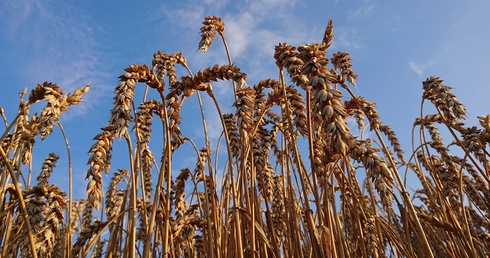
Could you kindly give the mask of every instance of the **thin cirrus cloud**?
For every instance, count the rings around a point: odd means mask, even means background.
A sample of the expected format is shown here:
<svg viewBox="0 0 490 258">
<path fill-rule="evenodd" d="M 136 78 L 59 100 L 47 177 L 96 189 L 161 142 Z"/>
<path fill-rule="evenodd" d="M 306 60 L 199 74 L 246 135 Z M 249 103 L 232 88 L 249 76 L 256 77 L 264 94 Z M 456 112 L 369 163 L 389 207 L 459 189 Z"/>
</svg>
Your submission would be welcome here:
<svg viewBox="0 0 490 258">
<path fill-rule="evenodd" d="M 332 48 L 337 49 L 342 49 L 342 51 L 352 51 L 359 50 L 364 48 L 364 43 L 363 45 L 361 34 L 360 36 L 357 30 L 357 29 L 350 27 L 336 27 L 334 30 L 335 35 L 332 44 Z"/>
<path fill-rule="evenodd" d="M 349 20 L 361 18 L 365 18 L 370 17 L 374 14 L 375 7 L 373 3 L 366 3 L 366 4 L 360 7 L 353 11 L 348 11 L 348 16 L 347 16 Z"/>
<path fill-rule="evenodd" d="M 212 7 L 204 3 L 198 6 L 194 6 L 190 4 L 183 4 L 171 6 L 163 4 L 162 9 L 165 16 L 166 24 L 175 28 L 198 31 L 205 16 L 214 15 L 222 18 L 226 26 L 225 31 L 226 37 L 234 63 L 244 72 L 248 74 L 247 83 L 252 85 L 263 79 L 277 77 L 277 70 L 273 56 L 275 46 L 282 41 L 296 46 L 307 43 L 316 42 L 322 38 L 328 18 L 322 17 L 325 23 L 313 25 L 303 20 L 299 9 L 306 7 L 299 2 L 278 0 L 276 1 L 240 1 L 238 9 L 228 8 L 214 8 L 214 12 L 210 11 Z M 353 27 L 336 27 L 333 48 L 349 51 L 362 49 L 364 46 L 361 35 Z M 219 63 L 220 64 L 227 63 L 222 46 L 221 39 L 216 38 L 208 52 L 203 55 L 187 55 L 188 60 L 195 64 L 201 64 L 197 69 L 202 69 L 209 64 Z M 207 114 L 212 114 L 208 119 L 208 132 L 212 142 L 220 136 L 221 127 L 212 125 L 219 125 L 220 121 L 213 118 L 215 107 L 213 103 L 205 101 L 204 106 Z M 223 106 L 230 107 L 233 101 L 232 96 L 232 86 L 221 83 L 213 86 L 216 96 L 227 101 Z M 351 15 L 361 18 L 371 15 L 374 10 L 374 5 L 369 5 Z M 231 108 L 223 112 L 232 111 Z M 206 64 L 202 66 L 204 59 Z"/>
<path fill-rule="evenodd" d="M 245 56 L 249 60 L 262 55 L 268 49 L 273 49 L 279 42 L 275 40 L 287 37 L 278 34 L 277 30 L 270 29 L 263 25 L 271 21 L 275 21 L 270 24 L 281 24 L 288 27 L 289 31 L 289 35 L 304 35 L 305 27 L 291 27 L 290 24 L 296 24 L 298 19 L 295 17 L 294 8 L 296 5 L 296 1 L 275 0 L 273 1 L 241 1 L 237 3 L 237 9 L 229 8 L 231 4 L 221 4 L 217 7 L 212 4 L 202 3 L 198 5 L 194 5 L 194 0 L 187 4 L 174 5 L 170 6 L 166 4 L 162 5 L 163 14 L 167 24 L 179 30 L 186 29 L 198 30 L 201 23 L 206 16 L 212 15 L 221 17 L 224 21 L 226 26 L 225 32 L 232 57 L 235 59 L 239 59 Z M 221 56 L 213 56 L 213 50 L 210 50 L 205 58 L 208 59 L 222 60 Z M 214 42 L 213 47 L 218 44 L 220 42 Z M 263 35 L 267 37 L 257 37 L 257 35 Z M 267 40 L 274 40 L 274 42 L 266 41 Z"/>
<path fill-rule="evenodd" d="M 33 1 L 23 0 L 4 0 L 0 5 L 1 8 L 0 11 L 1 22 L 4 24 L 4 28 L 10 32 L 17 30 L 26 20 L 32 13 L 34 11 L 43 14 L 44 10 L 43 6 L 40 1 L 32 0 Z"/>
<path fill-rule="evenodd" d="M 432 60 L 430 60 L 424 63 L 416 63 L 412 61 L 408 61 L 408 64 L 411 70 L 417 74 L 419 78 L 423 78 L 426 74 L 426 69 L 430 67 L 436 63 Z"/>
<path fill-rule="evenodd" d="M 16 59 L 15 64 L 10 69 L 12 74 L 18 74 L 21 85 L 14 85 L 19 88 L 27 86 L 31 88 L 37 83 L 48 81 L 58 84 L 66 92 L 71 92 L 79 87 L 91 84 L 91 91 L 86 95 L 85 100 L 79 107 L 66 114 L 65 118 L 87 114 L 97 102 L 98 99 L 109 92 L 109 86 L 107 82 L 108 75 L 102 67 L 101 56 L 94 34 L 94 27 L 85 22 L 88 18 L 77 12 L 70 6 L 53 6 L 49 4 L 42 4 L 37 1 L 7 1 L 2 4 L 2 8 L 11 10 L 7 15 L 3 15 L 0 19 L 7 29 L 3 32 L 8 39 L 10 46 L 17 46 L 12 48 L 12 53 L 7 54 Z"/>
</svg>

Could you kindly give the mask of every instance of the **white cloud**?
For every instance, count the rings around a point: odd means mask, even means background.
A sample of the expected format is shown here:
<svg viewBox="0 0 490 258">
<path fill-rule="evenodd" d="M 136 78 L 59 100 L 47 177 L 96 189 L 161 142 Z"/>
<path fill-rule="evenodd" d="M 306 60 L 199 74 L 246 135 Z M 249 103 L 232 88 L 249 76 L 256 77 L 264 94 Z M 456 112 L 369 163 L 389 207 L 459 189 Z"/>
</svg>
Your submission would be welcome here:
<svg viewBox="0 0 490 258">
<path fill-rule="evenodd" d="M 292 8 L 299 2 L 295 0 L 258 0 L 260 1 L 254 0 L 256 1 L 245 1 L 244 7 L 253 13 L 258 15 L 261 20 L 266 16 L 272 17 L 273 16 L 280 16 Z M 293 13 L 289 12 L 289 16 Z"/>
<path fill-rule="evenodd" d="M 25 64 L 21 67 L 13 68 L 20 78 L 23 85 L 17 86 L 33 88 L 33 84 L 45 81 L 56 83 L 66 92 L 72 92 L 77 88 L 84 86 L 91 82 L 92 86 L 90 91 L 86 96 L 83 103 L 68 113 L 69 117 L 86 114 L 97 103 L 98 99 L 109 92 L 108 75 L 105 71 L 102 54 L 97 43 L 94 33 L 95 26 L 88 23 L 90 17 L 78 11 L 73 11 L 74 7 L 62 5 L 51 5 L 47 3 L 24 1 L 11 1 L 3 5 L 9 6 L 12 12 L 9 17 L 2 17 L 2 23 L 9 24 L 10 31 L 4 32 L 9 36 L 12 45 L 18 45 L 13 51 L 19 51 L 19 58 L 25 58 L 20 63 Z"/>
<path fill-rule="evenodd" d="M 207 102 L 204 107 L 205 111 L 205 115 L 207 131 L 210 143 L 212 147 L 216 146 L 218 140 L 222 134 L 223 130 L 223 128 L 220 117 L 218 115 L 215 105 L 209 102 Z M 203 134 L 203 129 L 200 128 L 196 131 L 197 135 L 202 134 Z"/>
<path fill-rule="evenodd" d="M 13 31 L 19 28 L 33 12 L 44 14 L 44 9 L 42 5 L 39 0 L 4 0 L 0 5 L 0 20 L 7 26 L 3 27 L 11 31 Z"/>
<path fill-rule="evenodd" d="M 325 23 L 315 26 L 305 23 L 304 17 L 298 17 L 296 8 L 302 8 L 300 1 L 280 0 L 260 0 L 256 1 L 246 0 L 233 2 L 233 9 L 231 0 L 223 9 L 215 8 L 205 3 L 201 3 L 197 6 L 191 6 L 196 2 L 191 0 L 189 4 L 164 5 L 161 19 L 171 28 L 181 31 L 186 30 L 193 36 L 197 34 L 204 18 L 209 15 L 221 17 L 225 24 L 225 35 L 234 63 L 244 72 L 248 74 L 247 83 L 251 86 L 259 81 L 270 77 L 277 79 L 278 72 L 273 55 L 275 46 L 282 41 L 294 45 L 298 45 L 311 42 L 317 42 L 322 39 L 325 27 L 328 21 L 328 17 L 324 18 Z M 201 70 L 210 65 L 227 63 L 220 37 L 214 40 L 211 49 L 203 55 L 193 55 L 186 56 L 190 66 Z M 232 107 L 233 99 L 232 87 L 230 82 L 213 83 L 213 91 L 220 101 L 221 108 L 225 108 L 224 112 L 235 112 Z M 215 115 L 215 105 L 207 102 L 207 96 L 202 94 L 208 121 L 208 131 L 212 140 L 216 139 L 220 134 L 222 130 L 219 119 Z M 357 30 L 349 29 L 340 29 L 337 34 L 337 45 L 357 49 L 362 47 L 358 40 Z M 197 41 L 188 43 L 197 45 Z"/>
<path fill-rule="evenodd" d="M 420 77 L 422 77 L 423 74 L 425 69 L 425 65 L 419 64 L 417 64 L 411 61 L 408 62 L 408 63 L 411 70 L 415 72 Z"/>
<path fill-rule="evenodd" d="M 385 27 L 391 32 L 397 32 L 401 29 L 403 28 L 402 19 L 401 15 L 396 15 L 392 17 L 388 19 L 388 20 Z"/>
<path fill-rule="evenodd" d="M 279 25 L 289 29 L 289 35 L 304 35 L 305 28 L 300 28 L 297 26 L 299 18 L 294 17 L 294 7 L 299 3 L 295 0 L 266 0 L 252 1 L 248 0 L 233 2 L 233 4 L 237 6 L 238 10 L 230 9 L 230 4 L 227 0 L 222 0 L 217 4 L 213 1 L 191 1 L 185 4 L 179 4 L 171 6 L 167 4 L 162 4 L 162 18 L 176 30 L 191 29 L 197 32 L 202 25 L 203 18 L 210 15 L 221 17 L 225 23 L 225 33 L 230 50 L 234 58 L 238 57 L 246 52 L 248 57 L 252 54 L 246 51 L 251 47 L 261 46 L 257 43 L 264 40 L 256 37 L 257 33 L 268 34 L 278 34 L 268 26 L 262 26 L 266 24 L 274 26 Z M 280 38 L 278 36 L 268 38 Z M 279 42 L 274 42 L 273 46 Z M 210 52 L 205 54 L 209 56 Z"/>
<path fill-rule="evenodd" d="M 185 29 L 193 29 L 201 24 L 205 16 L 207 16 L 206 11 L 207 13 L 205 6 L 201 5 L 194 5 L 190 4 L 180 9 L 178 8 L 170 8 L 166 5 L 161 5 L 161 12 L 164 18 L 172 23 L 168 29 L 176 29 L 180 30 Z"/>
<path fill-rule="evenodd" d="M 367 3 L 363 6 L 358 8 L 354 11 L 348 11 L 348 18 L 349 20 L 353 19 L 366 18 L 371 17 L 374 13 L 374 4 L 372 3 Z"/>
<path fill-rule="evenodd" d="M 338 27 L 340 28 L 334 28 L 334 38 L 332 42 L 332 47 L 336 49 L 338 49 L 342 51 L 349 51 L 362 49 L 364 46 L 357 30 L 354 28 Z"/>
<path fill-rule="evenodd" d="M 214 15 L 215 16 L 219 16 L 223 8 L 228 2 L 228 0 L 192 0 L 188 1 L 177 2 L 171 5 L 167 3 L 162 4 L 159 11 L 156 13 L 152 13 L 155 21 L 165 20 L 166 29 L 182 31 L 182 29 L 189 29 L 193 30 L 202 26 L 202 22 L 206 16 Z M 171 23 L 171 27 L 167 25 Z"/>
<path fill-rule="evenodd" d="M 408 64 L 411 70 L 415 72 L 419 77 L 419 78 L 423 78 L 426 74 L 426 69 L 434 65 L 435 61 L 431 59 L 431 60 L 428 61 L 424 63 L 416 63 L 410 60 L 409 62 L 408 60 Z"/>
<path fill-rule="evenodd" d="M 226 34 L 232 56 L 240 56 L 246 51 L 247 47 L 251 42 L 254 38 L 253 36 L 254 30 L 258 22 L 253 18 L 252 14 L 248 12 L 245 12 L 237 17 L 236 16 L 232 18 L 229 14 L 225 19 L 225 27 L 226 25 L 225 34 Z"/>
</svg>

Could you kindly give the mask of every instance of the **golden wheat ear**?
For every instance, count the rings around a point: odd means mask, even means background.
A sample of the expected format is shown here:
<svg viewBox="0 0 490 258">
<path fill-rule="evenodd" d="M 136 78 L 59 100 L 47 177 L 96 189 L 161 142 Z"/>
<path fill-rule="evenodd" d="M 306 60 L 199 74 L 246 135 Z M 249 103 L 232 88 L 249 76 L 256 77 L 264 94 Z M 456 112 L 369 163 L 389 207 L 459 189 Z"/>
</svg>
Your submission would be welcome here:
<svg viewBox="0 0 490 258">
<path fill-rule="evenodd" d="M 0 257 L 214 257 L 487 257 L 490 252 L 490 153 L 490 115 L 477 116 L 479 124 L 468 125 L 466 109 L 442 79 L 432 76 L 422 82 L 423 93 L 420 114 L 413 124 L 412 154 L 405 158 L 401 143 L 391 126 L 383 124 L 375 103 L 353 93 L 358 75 L 353 70 L 353 59 L 347 52 L 326 53 L 333 41 L 333 20 L 329 20 L 321 42 L 294 46 L 280 42 L 273 51 L 278 78 L 264 78 L 252 87 L 247 85 L 247 74 L 232 62 L 224 34 L 225 25 L 221 17 L 209 16 L 204 19 L 198 46 L 203 53 L 209 50 L 217 34 L 222 38 L 228 62 L 191 71 L 182 53 L 155 52 L 151 65 L 135 64 L 125 68 L 115 88 L 109 122 L 94 138 L 88 152 L 86 198 L 72 200 L 72 164 L 67 136 L 58 118 L 72 106 L 79 104 L 89 89 L 89 84 L 67 94 L 54 83 L 46 82 L 35 85 L 25 100 L 27 89 L 21 92 L 16 116 L 11 121 L 0 106 L 5 129 L 0 139 Z M 48 153 L 40 167 L 39 175 L 31 186 L 32 167 L 39 167 L 35 143 L 38 136 L 44 141 L 53 131 L 59 125 L 68 153 L 69 196 L 58 186 L 50 183 L 55 166 L 62 155 Z M 103 186 L 103 172 L 110 173 L 113 162 L 124 167 L 112 171 L 111 179 Z M 226 79 L 234 88 L 217 89 L 214 83 Z M 39 114 L 29 115 L 32 106 L 44 103 Z M 351 132 L 356 124 L 362 133 L 357 137 Z M 126 144 L 114 144 L 115 137 L 126 140 Z M 112 149 L 127 148 L 125 156 Z M 145 84 L 144 94 L 137 88 L 139 82 Z M 194 137 L 184 137 L 198 129 L 200 133 Z M 178 76 L 180 70 L 186 70 L 186 75 Z M 233 105 L 220 106 L 222 100 Z M 199 106 L 200 116 L 192 112 Z"/>
<path fill-rule="evenodd" d="M 208 52 L 207 51 L 210 46 L 211 47 L 213 39 L 216 37 L 216 32 L 217 32 L 221 35 L 222 35 L 225 29 L 225 25 L 222 20 L 221 18 L 213 16 L 209 16 L 204 18 L 203 25 L 204 25 L 200 30 L 201 36 L 201 40 L 198 45 L 198 49 L 201 49 L 202 53 Z"/>
</svg>

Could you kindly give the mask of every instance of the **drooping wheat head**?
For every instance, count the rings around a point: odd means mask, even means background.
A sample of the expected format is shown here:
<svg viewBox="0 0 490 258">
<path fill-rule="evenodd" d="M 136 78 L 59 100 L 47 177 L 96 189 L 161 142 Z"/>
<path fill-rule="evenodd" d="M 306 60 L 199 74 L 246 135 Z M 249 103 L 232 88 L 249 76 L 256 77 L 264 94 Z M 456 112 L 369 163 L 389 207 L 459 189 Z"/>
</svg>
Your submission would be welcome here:
<svg viewBox="0 0 490 258">
<path fill-rule="evenodd" d="M 246 74 L 232 62 L 225 38 L 225 24 L 220 17 L 209 16 L 204 19 L 199 46 L 203 54 L 209 50 L 217 32 L 223 40 L 229 63 L 205 67 L 193 74 L 181 52 L 169 54 L 159 51 L 154 54 L 151 66 L 135 64 L 126 68 L 116 87 L 108 125 L 102 128 L 89 150 L 86 199 L 71 201 L 69 210 L 67 197 L 59 186 L 50 184 L 50 177 L 60 156 L 52 153 L 45 158 L 34 186 L 30 185 L 31 167 L 26 177 L 23 167 L 33 163 L 34 144 L 38 136 L 43 140 L 51 134 L 55 125 L 60 125 L 59 117 L 73 105 L 79 104 L 89 87 L 82 87 L 67 95 L 55 84 L 46 82 L 36 85 L 25 101 L 26 91 L 22 92 L 16 117 L 10 125 L 1 107 L 0 113 L 8 130 L 1 137 L 0 184 L 0 257 L 88 257 L 231 257 L 483 257 L 490 252 L 490 225 L 488 217 L 490 210 L 490 168 L 488 146 L 490 142 L 490 115 L 478 116 L 479 126 L 466 126 L 466 109 L 440 78 L 430 77 L 422 83 L 424 104 L 429 101 L 437 108 L 435 114 L 422 114 L 414 121 L 414 135 L 420 142 L 414 145 L 412 154 L 406 158 L 399 139 L 390 126 L 382 123 L 375 104 L 352 91 L 358 77 L 349 54 L 339 51 L 327 58 L 327 52 L 334 39 L 333 22 L 329 21 L 321 42 L 294 46 L 284 43 L 276 45 L 274 55 L 280 77 L 263 79 L 249 88 Z M 185 137 L 181 131 L 193 114 L 181 112 L 186 100 L 198 96 L 204 132 L 204 142 L 200 150 L 196 139 Z M 102 172 L 110 173 L 114 138 L 125 138 L 129 154 L 125 164 L 113 172 L 104 195 Z M 212 100 L 220 117 L 222 138 L 211 139 L 206 119 L 213 114 L 203 107 L 200 91 Z M 233 107 L 221 107 L 212 85 L 219 80 L 228 80 L 233 86 Z M 176 168 L 188 158 L 196 159 L 194 170 Z M 38 115 L 29 115 L 31 106 L 43 101 L 47 103 Z M 362 133 L 355 137 L 348 122 L 352 117 Z M 136 98 L 138 82 L 147 85 L 143 98 Z M 187 75 L 179 77 L 177 64 L 188 71 Z M 363 132 L 368 128 L 376 138 L 370 138 Z M 95 212 L 103 203 L 105 208 L 99 215 Z M 406 170 L 405 180 L 401 179 L 401 170 Z M 160 99 L 149 99 L 155 92 Z M 218 149 L 226 144 L 226 152 Z M 192 146 L 197 152 L 185 150 Z"/>
<path fill-rule="evenodd" d="M 225 29 L 225 25 L 221 18 L 213 16 L 207 16 L 203 22 L 203 26 L 204 25 L 201 29 L 201 40 L 198 45 L 202 52 L 203 53 L 207 52 L 208 48 L 211 47 L 213 39 L 216 37 L 216 32 L 217 32 L 221 35 L 222 35 Z"/>
</svg>

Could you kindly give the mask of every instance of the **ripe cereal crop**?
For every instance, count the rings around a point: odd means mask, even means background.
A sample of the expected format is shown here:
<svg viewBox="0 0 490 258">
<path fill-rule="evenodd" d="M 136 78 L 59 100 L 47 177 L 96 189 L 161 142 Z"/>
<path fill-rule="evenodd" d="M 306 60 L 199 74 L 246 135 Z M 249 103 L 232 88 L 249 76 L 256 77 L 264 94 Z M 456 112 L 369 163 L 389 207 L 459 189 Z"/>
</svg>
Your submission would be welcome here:
<svg viewBox="0 0 490 258">
<path fill-rule="evenodd" d="M 220 48 L 219 38 L 230 62 L 192 71 L 182 53 L 155 52 L 151 65 L 133 64 L 124 69 L 114 90 L 112 109 L 107 112 L 108 122 L 92 140 L 88 153 L 84 199 L 74 199 L 71 191 L 74 187 L 71 167 L 67 172 L 55 167 L 60 157 L 55 152 L 48 155 L 41 166 L 32 168 L 33 152 L 36 141 L 42 141 L 56 130 L 65 131 L 59 118 L 82 101 L 90 86 L 80 87 L 70 94 L 54 83 L 44 82 L 21 94 L 17 113 L 0 110 L 6 127 L 0 141 L 0 257 L 349 257 L 487 257 L 490 252 L 490 170 L 488 146 L 490 142 L 490 115 L 477 116 L 479 125 L 466 125 L 466 110 L 442 79 L 432 76 L 421 83 L 423 90 L 420 116 L 413 123 L 413 148 L 402 147 L 396 134 L 379 116 L 374 103 L 354 93 L 364 85 L 356 85 L 355 63 L 347 52 L 329 52 L 335 33 L 332 19 L 328 22 L 322 42 L 294 46 L 281 42 L 273 49 L 278 78 L 265 78 L 255 83 L 248 81 L 246 73 L 233 63 L 227 46 L 225 24 L 220 17 L 205 17 L 197 46 L 203 54 Z M 180 130 L 198 116 L 205 143 L 201 145 Z M 228 96 L 234 105 L 224 107 L 215 93 L 216 81 L 225 81 L 233 94 Z M 127 167 L 113 167 L 115 147 L 127 151 Z M 217 142 L 210 142 L 210 116 L 217 116 L 219 136 Z M 57 173 L 70 173 L 66 188 L 49 182 Z M 200 104 L 198 115 L 180 111 L 192 98 Z M 216 112 L 205 112 L 202 102 L 206 97 L 213 105 Z M 407 174 L 417 179 L 417 189 L 407 186 Z M 351 133 L 354 127 L 370 132 L 368 137 Z M 194 160 L 184 167 L 176 166 L 176 159 Z M 45 105 L 38 114 L 30 115 L 31 107 Z M 427 114 L 424 105 L 432 105 L 435 112 Z M 64 143 L 70 158 L 68 139 Z"/>
</svg>

